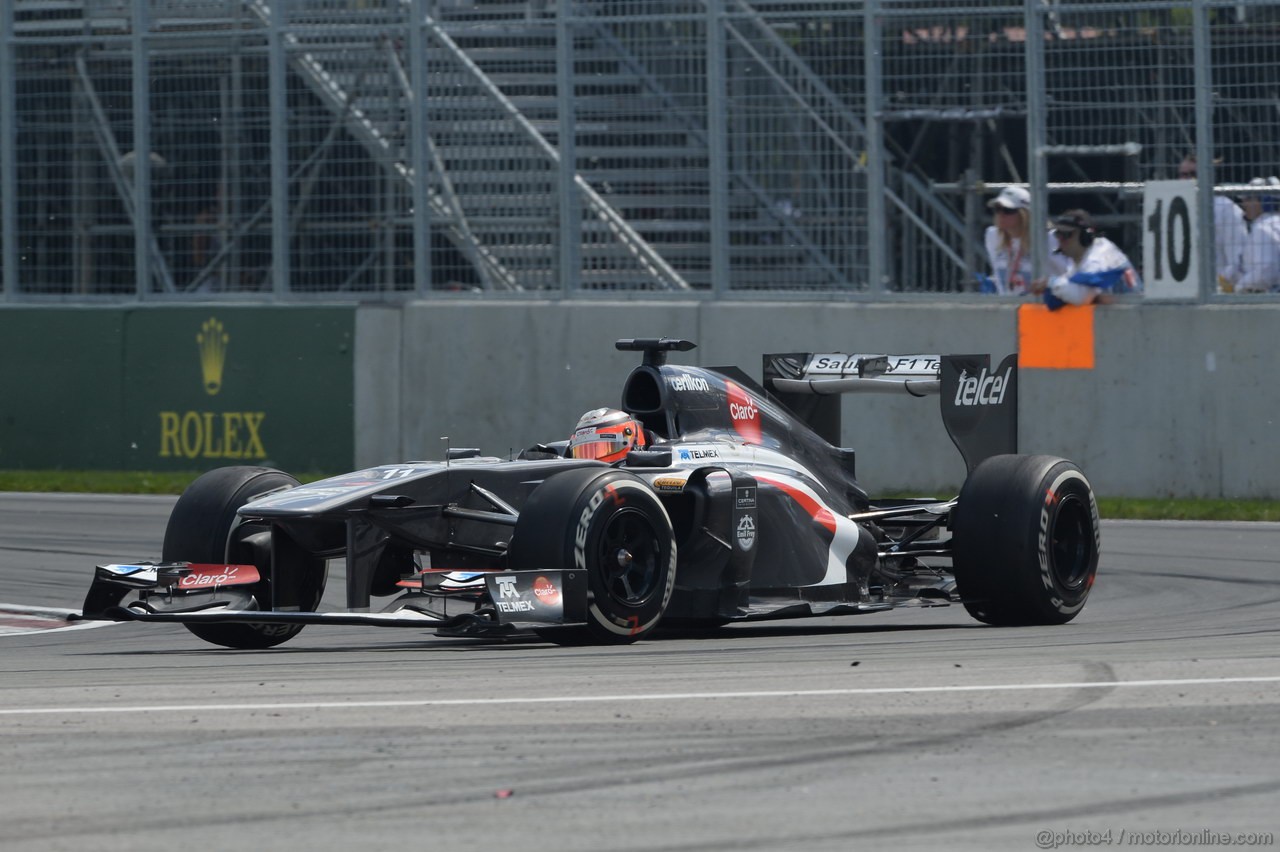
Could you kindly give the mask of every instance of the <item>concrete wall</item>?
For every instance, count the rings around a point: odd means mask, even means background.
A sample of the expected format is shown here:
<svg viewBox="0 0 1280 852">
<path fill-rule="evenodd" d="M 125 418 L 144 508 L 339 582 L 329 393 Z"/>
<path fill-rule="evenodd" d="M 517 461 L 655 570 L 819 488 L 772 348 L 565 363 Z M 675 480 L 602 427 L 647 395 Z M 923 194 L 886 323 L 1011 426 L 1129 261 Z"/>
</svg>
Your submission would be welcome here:
<svg viewBox="0 0 1280 852">
<path fill-rule="evenodd" d="M 707 366 L 736 364 L 758 378 L 762 353 L 796 351 L 988 353 L 998 356 L 1019 349 L 1018 306 L 983 302 L 934 304 L 591 301 L 554 302 L 431 302 L 360 308 L 357 317 L 356 389 L 356 464 L 441 456 L 444 435 L 453 446 L 474 446 L 500 456 L 539 440 L 564 439 L 582 410 L 618 403 L 622 381 L 639 357 L 612 349 L 619 337 L 669 336 L 693 339 L 700 348 L 672 359 Z M 1280 305 L 1205 306 L 1119 305 L 1095 311 L 1096 365 L 1092 370 L 1022 369 L 1019 436 L 1023 451 L 1059 454 L 1078 461 L 1103 496 L 1275 497 L 1280 494 L 1280 462 L 1271 450 L 1280 400 L 1276 379 Z M 860 479 L 874 492 L 909 491 L 944 494 L 957 490 L 964 477 L 964 466 L 941 426 L 936 400 L 874 395 L 844 397 L 844 443 L 857 449 Z"/>
</svg>

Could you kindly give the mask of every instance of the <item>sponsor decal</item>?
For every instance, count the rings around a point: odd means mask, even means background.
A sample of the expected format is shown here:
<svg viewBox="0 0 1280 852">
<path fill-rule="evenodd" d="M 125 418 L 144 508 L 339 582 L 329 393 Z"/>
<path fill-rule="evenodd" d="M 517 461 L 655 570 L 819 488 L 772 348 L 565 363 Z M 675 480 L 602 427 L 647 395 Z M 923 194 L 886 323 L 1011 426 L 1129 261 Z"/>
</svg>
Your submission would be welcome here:
<svg viewBox="0 0 1280 852">
<path fill-rule="evenodd" d="M 532 601 L 520 599 L 521 600 L 509 601 L 500 600 L 496 602 L 498 610 L 505 613 L 532 612 L 535 607 Z"/>
<path fill-rule="evenodd" d="M 679 373 L 667 376 L 667 382 L 673 390 L 681 392 L 710 392 L 712 386 L 705 378 L 685 373 Z"/>
<path fill-rule="evenodd" d="M 261 435 L 261 429 L 266 413 L 262 411 L 171 411 L 160 411 L 160 443 L 159 456 L 163 458 L 255 460 L 268 457 Z M 195 337 L 200 364 L 203 389 L 208 396 L 216 396 L 222 388 L 230 336 L 219 319 L 211 318 L 204 322 Z"/>
<path fill-rule="evenodd" d="M 856 374 L 862 356 L 834 353 L 832 354 L 816 354 L 811 357 L 805 372 L 809 374 L 833 374 L 837 375 Z"/>
<path fill-rule="evenodd" d="M 178 588 L 187 591 L 225 586 L 253 584 L 259 581 L 260 575 L 256 568 L 250 565 L 202 565 L 192 564 L 190 573 L 184 575 L 179 579 Z"/>
<path fill-rule="evenodd" d="M 250 459 L 265 459 L 267 454 L 259 432 L 266 412 L 233 412 L 161 411 L 160 415 L 161 427 L 160 457 Z"/>
<path fill-rule="evenodd" d="M 756 501 L 756 486 L 743 486 L 735 489 L 735 507 L 741 509 L 755 508 L 757 504 Z"/>
<path fill-rule="evenodd" d="M 741 550 L 746 551 L 750 550 L 754 545 L 756 538 L 756 526 L 755 521 L 752 515 L 744 515 L 740 520 L 736 529 L 736 534 L 737 542 Z"/>
<path fill-rule="evenodd" d="M 716 459 L 720 458 L 719 451 L 713 448 L 701 447 L 682 449 L 678 450 L 678 459 L 682 461 L 691 461 L 707 459 Z"/>
<path fill-rule="evenodd" d="M 735 383 L 727 381 L 726 385 L 728 400 L 728 408 L 733 428 L 749 443 L 761 443 L 761 416 L 759 408 L 755 401 L 748 393 Z"/>
<path fill-rule="evenodd" d="M 552 581 L 545 577 L 539 576 L 533 582 L 533 592 L 536 600 L 543 605 L 551 607 L 558 607 L 561 603 L 561 592 Z"/>
<path fill-rule="evenodd" d="M 654 489 L 658 491 L 673 492 L 681 492 L 686 484 L 686 480 L 682 478 L 672 477 L 656 477 L 653 482 Z"/>
<path fill-rule="evenodd" d="M 859 375 L 864 369 L 864 363 L 875 366 L 874 362 L 883 359 L 886 367 L 885 375 L 918 376 L 937 376 L 940 370 L 941 358 L 937 355 L 888 355 L 827 353 L 811 355 L 805 369 L 805 374 L 812 376 L 848 376 Z"/>
<path fill-rule="evenodd" d="M 532 601 L 522 599 L 516 586 L 517 578 L 513 576 L 499 576 L 494 579 L 499 589 L 499 598 L 495 603 L 499 611 L 506 613 L 525 612 L 533 611 L 534 605 Z"/>
<path fill-rule="evenodd" d="M 211 318 L 201 325 L 201 330 L 196 336 L 205 391 L 209 395 L 215 397 L 221 388 L 227 348 L 230 338 L 220 321 L 215 318 Z"/>
<path fill-rule="evenodd" d="M 999 405 L 1003 402 L 1012 367 L 1006 368 L 1003 374 L 990 373 L 984 366 L 976 377 L 963 369 L 959 377 L 954 402 L 955 406 L 970 406 Z"/>
<path fill-rule="evenodd" d="M 517 578 L 513 576 L 499 576 L 494 579 L 499 589 L 499 597 L 503 599 L 514 599 L 519 598 L 519 593 L 516 587 Z"/>
<path fill-rule="evenodd" d="M 936 355 L 903 355 L 899 356 L 888 356 L 889 366 L 889 374 L 904 374 L 934 376 L 939 374 L 941 366 L 941 358 Z"/>
</svg>

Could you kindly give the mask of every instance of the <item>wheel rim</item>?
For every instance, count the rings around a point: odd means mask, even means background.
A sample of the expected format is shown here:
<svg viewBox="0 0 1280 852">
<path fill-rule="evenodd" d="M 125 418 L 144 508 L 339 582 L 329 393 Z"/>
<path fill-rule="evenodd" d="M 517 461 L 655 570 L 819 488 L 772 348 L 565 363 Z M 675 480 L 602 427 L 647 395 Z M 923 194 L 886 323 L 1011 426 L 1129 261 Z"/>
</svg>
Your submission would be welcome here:
<svg viewBox="0 0 1280 852">
<path fill-rule="evenodd" d="M 1087 504 L 1076 495 L 1064 495 L 1060 501 L 1052 523 L 1050 547 L 1050 562 L 1055 582 L 1065 590 L 1080 591 L 1085 588 L 1091 571 L 1093 538 L 1091 521 L 1092 515 Z"/>
<path fill-rule="evenodd" d="M 622 606 L 639 607 L 648 601 L 658 589 L 660 574 L 660 545 L 656 528 L 643 512 L 624 508 L 610 518 L 602 534 L 598 553 L 604 590 L 611 600 Z"/>
</svg>

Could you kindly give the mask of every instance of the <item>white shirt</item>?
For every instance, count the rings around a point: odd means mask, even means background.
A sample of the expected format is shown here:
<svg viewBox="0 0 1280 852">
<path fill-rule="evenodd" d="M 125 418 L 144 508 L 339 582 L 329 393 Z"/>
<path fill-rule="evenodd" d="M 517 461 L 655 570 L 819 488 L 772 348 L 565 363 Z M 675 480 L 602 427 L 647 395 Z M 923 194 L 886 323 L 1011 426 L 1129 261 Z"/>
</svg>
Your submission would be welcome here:
<svg viewBox="0 0 1280 852">
<path fill-rule="evenodd" d="M 1235 292 L 1265 292 L 1280 287 L 1280 213 L 1266 213 L 1252 223 L 1242 258 L 1242 271 L 1235 284 Z"/>
<path fill-rule="evenodd" d="M 1021 295 L 1025 293 L 1028 285 L 1034 278 L 1030 249 L 1024 251 L 1019 238 L 1010 238 L 1008 247 L 1001 244 L 1001 235 L 997 226 L 988 226 L 984 234 L 984 242 L 991 271 L 991 277 L 997 293 Z M 1050 231 L 1046 231 L 1046 275 L 1052 277 L 1066 272 L 1067 265 L 1064 256 L 1055 253 L 1058 248 L 1057 240 Z"/>
<path fill-rule="evenodd" d="M 1213 204 L 1215 235 L 1215 269 L 1219 278 L 1227 282 L 1236 282 L 1242 273 L 1242 255 L 1249 240 L 1247 223 L 1239 206 L 1228 197 L 1215 194 Z"/>
<path fill-rule="evenodd" d="M 1069 267 L 1066 273 L 1051 279 L 1045 294 L 1045 301 L 1051 309 L 1059 308 L 1064 304 L 1083 305 L 1092 303 L 1100 293 L 1124 293 L 1141 292 L 1143 288 L 1142 282 L 1133 266 L 1123 252 L 1106 237 L 1097 236 L 1085 251 L 1078 264 L 1068 261 Z"/>
</svg>

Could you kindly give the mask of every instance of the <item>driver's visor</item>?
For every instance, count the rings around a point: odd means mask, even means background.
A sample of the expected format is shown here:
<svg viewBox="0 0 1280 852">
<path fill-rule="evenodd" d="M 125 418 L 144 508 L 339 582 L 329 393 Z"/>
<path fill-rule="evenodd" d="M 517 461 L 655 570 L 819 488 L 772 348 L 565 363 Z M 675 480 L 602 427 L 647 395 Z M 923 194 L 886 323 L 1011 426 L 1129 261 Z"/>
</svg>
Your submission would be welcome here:
<svg viewBox="0 0 1280 852">
<path fill-rule="evenodd" d="M 581 436 L 576 436 L 570 440 L 569 457 L 586 460 L 597 460 L 614 454 L 630 445 L 630 437 L 622 434 L 608 434 L 593 433 Z"/>
</svg>

